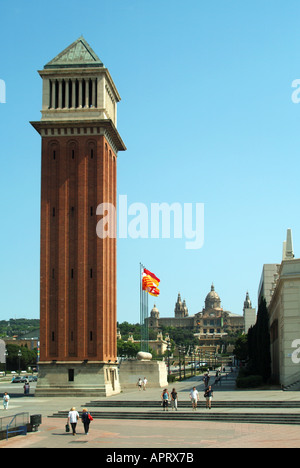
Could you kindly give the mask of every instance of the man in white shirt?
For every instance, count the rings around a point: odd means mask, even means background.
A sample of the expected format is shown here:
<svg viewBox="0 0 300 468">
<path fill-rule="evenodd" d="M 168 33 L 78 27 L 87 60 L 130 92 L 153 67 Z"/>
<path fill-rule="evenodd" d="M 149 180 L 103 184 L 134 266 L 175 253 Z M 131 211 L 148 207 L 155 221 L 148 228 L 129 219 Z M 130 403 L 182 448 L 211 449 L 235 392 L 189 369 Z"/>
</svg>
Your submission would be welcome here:
<svg viewBox="0 0 300 468">
<path fill-rule="evenodd" d="M 72 407 L 68 415 L 68 423 L 71 424 L 73 436 L 77 435 L 76 434 L 76 430 L 77 422 L 79 418 L 79 414 L 76 410 L 75 407 Z"/>
<path fill-rule="evenodd" d="M 8 394 L 6 392 L 3 397 L 3 402 L 4 410 L 8 410 L 8 407 L 10 398 Z"/>
<path fill-rule="evenodd" d="M 190 393 L 190 396 L 192 403 L 193 410 L 196 411 L 197 407 L 197 403 L 199 400 L 199 394 L 196 388 L 197 387 L 193 387 L 193 388 Z"/>
<path fill-rule="evenodd" d="M 146 390 L 146 386 L 148 381 L 147 381 L 146 377 L 144 377 L 143 384 L 143 390 L 145 391 Z"/>
</svg>

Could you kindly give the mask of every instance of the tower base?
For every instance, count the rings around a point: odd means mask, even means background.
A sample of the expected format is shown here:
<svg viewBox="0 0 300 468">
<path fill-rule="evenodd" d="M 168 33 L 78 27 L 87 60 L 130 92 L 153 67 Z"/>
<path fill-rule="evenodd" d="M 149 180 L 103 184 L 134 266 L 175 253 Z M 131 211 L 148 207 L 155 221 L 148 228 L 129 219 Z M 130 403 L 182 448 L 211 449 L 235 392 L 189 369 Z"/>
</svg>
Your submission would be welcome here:
<svg viewBox="0 0 300 468">
<path fill-rule="evenodd" d="M 119 374 L 117 365 L 100 362 L 39 362 L 39 375 L 36 389 L 35 396 L 43 396 L 60 397 L 65 396 L 82 397 L 80 396 L 90 397 L 109 396 L 117 394 L 121 391 L 119 378 Z"/>
</svg>

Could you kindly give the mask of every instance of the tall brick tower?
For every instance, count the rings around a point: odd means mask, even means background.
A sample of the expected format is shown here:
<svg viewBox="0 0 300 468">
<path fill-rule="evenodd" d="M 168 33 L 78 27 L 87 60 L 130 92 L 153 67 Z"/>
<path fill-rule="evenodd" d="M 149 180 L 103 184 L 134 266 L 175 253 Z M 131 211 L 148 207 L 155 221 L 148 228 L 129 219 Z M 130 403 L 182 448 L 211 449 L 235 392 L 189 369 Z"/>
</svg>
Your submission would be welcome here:
<svg viewBox="0 0 300 468">
<path fill-rule="evenodd" d="M 108 70 L 84 39 L 80 37 L 45 66 L 39 73 L 43 80 L 42 119 L 38 122 L 30 122 L 42 138 L 41 211 L 40 319 L 41 323 L 39 378 L 36 393 L 40 395 L 109 395 L 120 391 L 116 355 L 116 238 L 102 238 L 97 237 L 96 226 L 99 219 L 96 215 L 97 205 L 110 202 L 116 207 L 116 184 L 117 152 L 126 149 L 116 127 L 117 107 L 120 97 Z"/>
</svg>

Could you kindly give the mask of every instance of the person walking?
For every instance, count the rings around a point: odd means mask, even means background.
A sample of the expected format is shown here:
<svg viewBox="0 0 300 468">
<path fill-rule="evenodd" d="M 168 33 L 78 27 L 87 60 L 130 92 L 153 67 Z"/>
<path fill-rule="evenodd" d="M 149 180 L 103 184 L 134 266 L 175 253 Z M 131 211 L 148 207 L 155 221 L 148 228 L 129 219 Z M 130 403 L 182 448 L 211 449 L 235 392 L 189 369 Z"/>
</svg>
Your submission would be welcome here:
<svg viewBox="0 0 300 468">
<path fill-rule="evenodd" d="M 206 391 L 205 390 L 205 395 L 204 395 L 206 399 L 206 409 L 212 410 L 211 409 L 211 404 L 213 395 L 213 391 L 211 386 L 210 385 Z"/>
<path fill-rule="evenodd" d="M 81 419 L 84 426 L 85 434 L 86 435 L 88 435 L 89 431 L 90 422 L 94 419 L 92 417 L 86 408 L 85 407 L 82 411 L 82 415 Z"/>
<path fill-rule="evenodd" d="M 193 388 L 190 393 L 190 398 L 192 402 L 192 407 L 195 412 L 197 408 L 197 403 L 199 400 L 199 394 L 196 388 L 197 387 L 193 387 Z"/>
<path fill-rule="evenodd" d="M 168 411 L 169 394 L 167 389 L 164 389 L 161 395 L 162 403 L 163 407 L 163 411 Z"/>
<path fill-rule="evenodd" d="M 175 388 L 174 387 L 171 393 L 171 405 L 173 411 L 175 409 L 177 412 L 178 406 L 178 395 Z"/>
<path fill-rule="evenodd" d="M 146 387 L 147 383 L 148 382 L 146 377 L 144 377 L 143 384 L 143 390 L 146 391 Z"/>
<path fill-rule="evenodd" d="M 25 396 L 29 395 L 30 391 L 30 386 L 28 378 L 25 382 L 24 387 L 24 394 Z"/>
<path fill-rule="evenodd" d="M 210 377 L 208 373 L 205 374 L 203 379 L 205 388 L 207 388 L 209 383 Z"/>
<path fill-rule="evenodd" d="M 5 392 L 3 398 L 3 404 L 4 410 L 8 410 L 9 403 L 10 399 L 10 397 L 7 392 Z"/>
<path fill-rule="evenodd" d="M 76 428 L 79 417 L 79 413 L 77 412 L 75 407 L 72 407 L 68 415 L 68 423 L 71 425 L 72 429 L 73 436 L 77 435 L 76 434 Z"/>
<path fill-rule="evenodd" d="M 139 391 L 141 391 L 142 387 L 142 382 L 141 378 L 139 378 L 137 384 L 138 388 L 139 386 Z"/>
</svg>

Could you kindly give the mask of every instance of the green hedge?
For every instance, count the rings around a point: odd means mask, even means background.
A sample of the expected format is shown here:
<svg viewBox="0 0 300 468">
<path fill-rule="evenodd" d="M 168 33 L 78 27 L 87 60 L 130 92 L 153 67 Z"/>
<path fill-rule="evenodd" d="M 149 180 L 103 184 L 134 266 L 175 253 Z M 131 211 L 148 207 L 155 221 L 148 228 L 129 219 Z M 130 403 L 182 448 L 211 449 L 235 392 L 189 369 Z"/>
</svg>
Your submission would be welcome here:
<svg viewBox="0 0 300 468">
<path fill-rule="evenodd" d="M 263 378 L 259 375 L 249 375 L 251 376 L 239 377 L 237 378 L 236 383 L 237 388 L 254 388 L 259 387 L 263 385 Z"/>
</svg>

